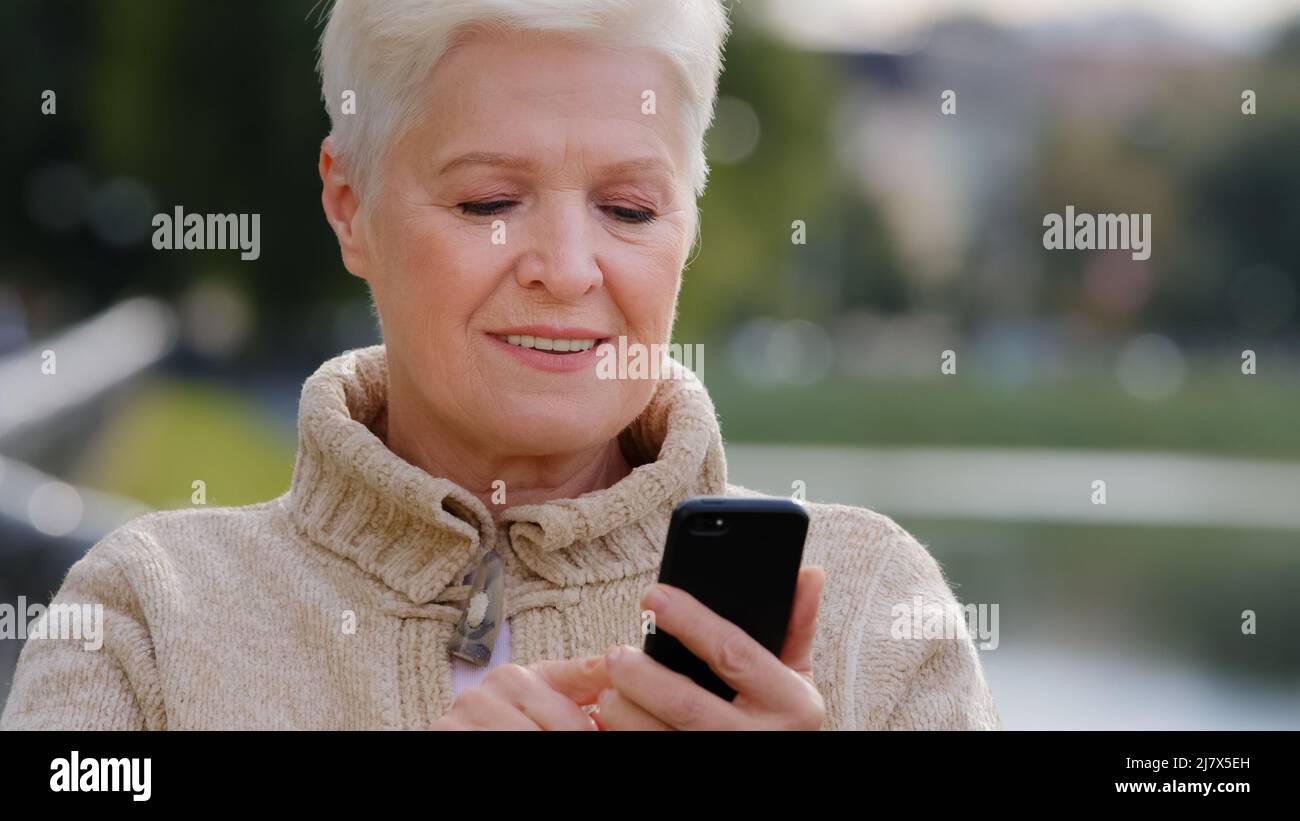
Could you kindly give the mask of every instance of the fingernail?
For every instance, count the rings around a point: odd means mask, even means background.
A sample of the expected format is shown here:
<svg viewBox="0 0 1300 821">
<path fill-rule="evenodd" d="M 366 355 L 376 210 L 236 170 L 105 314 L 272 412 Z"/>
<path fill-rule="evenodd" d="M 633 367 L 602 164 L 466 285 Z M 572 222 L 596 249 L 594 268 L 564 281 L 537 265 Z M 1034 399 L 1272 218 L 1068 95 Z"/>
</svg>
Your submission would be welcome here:
<svg viewBox="0 0 1300 821">
<path fill-rule="evenodd" d="M 617 659 L 622 655 L 622 646 L 615 645 L 608 650 L 606 656 L 606 661 L 611 664 L 617 661 Z"/>
<path fill-rule="evenodd" d="M 667 602 L 667 596 L 657 584 L 650 588 L 643 600 L 647 608 L 659 614 L 665 611 Z"/>
</svg>

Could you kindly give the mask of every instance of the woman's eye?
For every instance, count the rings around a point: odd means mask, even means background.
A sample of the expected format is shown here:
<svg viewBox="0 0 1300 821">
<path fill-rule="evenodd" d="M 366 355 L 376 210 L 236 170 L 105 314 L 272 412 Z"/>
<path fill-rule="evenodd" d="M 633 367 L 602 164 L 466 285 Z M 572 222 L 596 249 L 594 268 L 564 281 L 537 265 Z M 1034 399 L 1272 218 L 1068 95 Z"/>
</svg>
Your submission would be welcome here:
<svg viewBox="0 0 1300 821">
<path fill-rule="evenodd" d="M 633 223 L 647 223 L 654 220 L 655 216 L 651 211 L 642 209 L 629 208 L 621 206 L 607 206 L 606 211 L 622 221 Z"/>
<path fill-rule="evenodd" d="M 516 203 L 510 200 L 494 200 L 496 201 L 478 202 L 467 202 L 457 205 L 461 209 L 463 213 L 482 216 L 493 215 L 502 212 Z"/>
</svg>

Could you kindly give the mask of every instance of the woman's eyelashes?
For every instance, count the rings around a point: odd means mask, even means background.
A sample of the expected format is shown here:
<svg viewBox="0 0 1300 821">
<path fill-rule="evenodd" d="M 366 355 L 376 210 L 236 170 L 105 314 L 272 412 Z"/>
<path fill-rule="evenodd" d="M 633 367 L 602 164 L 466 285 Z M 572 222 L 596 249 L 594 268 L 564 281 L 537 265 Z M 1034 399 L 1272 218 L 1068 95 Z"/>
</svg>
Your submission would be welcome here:
<svg viewBox="0 0 1300 821">
<path fill-rule="evenodd" d="M 656 217 L 654 213 L 647 209 L 630 208 L 623 206 L 603 206 L 602 208 L 619 220 L 632 223 L 648 223 L 653 221 Z"/>
<path fill-rule="evenodd" d="M 519 203 L 515 200 L 499 199 L 497 200 L 462 202 L 457 205 L 463 214 L 474 216 L 491 216 L 503 214 Z M 656 220 L 656 214 L 648 209 L 616 205 L 600 206 L 602 211 L 620 221 L 635 224 L 644 224 Z"/>
<path fill-rule="evenodd" d="M 512 200 L 493 200 L 481 202 L 465 202 L 458 205 L 462 213 L 479 216 L 488 216 L 501 213 L 517 203 Z"/>
</svg>

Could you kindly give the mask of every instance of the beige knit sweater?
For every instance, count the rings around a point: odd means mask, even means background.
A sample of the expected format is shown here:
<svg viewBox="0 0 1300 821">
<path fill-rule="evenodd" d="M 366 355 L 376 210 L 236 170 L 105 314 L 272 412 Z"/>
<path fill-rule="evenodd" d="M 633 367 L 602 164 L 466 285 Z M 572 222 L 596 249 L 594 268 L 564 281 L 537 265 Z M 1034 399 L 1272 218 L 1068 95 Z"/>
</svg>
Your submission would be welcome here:
<svg viewBox="0 0 1300 821">
<path fill-rule="evenodd" d="M 104 604 L 103 646 L 95 651 L 72 639 L 29 639 L 22 652 L 0 727 L 79 729 L 426 729 L 452 705 L 448 640 L 469 589 L 458 584 L 486 550 L 496 547 L 504 559 L 514 664 L 598 654 L 614 643 L 641 644 L 640 595 L 656 576 L 671 509 L 691 495 L 756 495 L 727 481 L 722 441 L 712 402 L 696 378 L 662 381 L 645 411 L 622 435 L 636 469 L 621 482 L 578 498 L 508 508 L 498 524 L 475 496 L 447 479 L 429 476 L 386 449 L 386 362 L 382 345 L 347 353 L 327 362 L 305 383 L 300 406 L 298 454 L 290 491 L 273 501 L 240 508 L 198 508 L 148 514 L 112 532 L 70 569 L 55 602 Z M 956 605 L 940 569 L 921 544 L 887 517 L 859 507 L 808 503 L 811 520 L 803 561 L 827 568 L 814 653 L 814 675 L 827 707 L 825 728 L 997 728 L 1001 726 L 971 638 L 894 638 L 892 608 L 920 597 L 926 605 Z"/>
</svg>

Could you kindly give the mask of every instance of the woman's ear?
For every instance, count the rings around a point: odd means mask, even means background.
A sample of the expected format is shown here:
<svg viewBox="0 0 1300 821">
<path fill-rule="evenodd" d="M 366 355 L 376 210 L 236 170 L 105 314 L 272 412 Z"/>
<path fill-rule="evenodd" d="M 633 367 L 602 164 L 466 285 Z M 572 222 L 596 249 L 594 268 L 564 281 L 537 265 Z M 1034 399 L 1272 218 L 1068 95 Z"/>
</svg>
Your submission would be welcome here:
<svg viewBox="0 0 1300 821">
<path fill-rule="evenodd" d="M 358 193 L 347 176 L 332 138 L 327 136 L 322 143 L 319 161 L 319 172 L 322 183 L 322 204 L 326 218 L 338 238 L 343 263 L 350 273 L 363 279 L 368 279 L 369 265 L 365 229 Z"/>
</svg>

